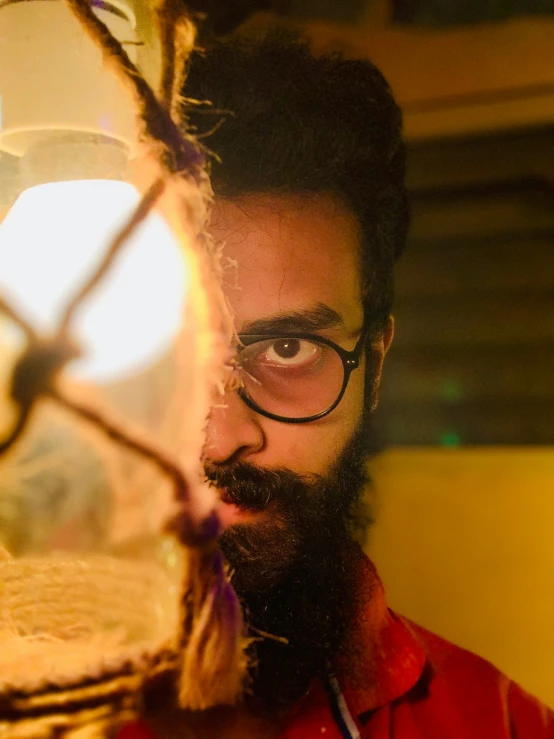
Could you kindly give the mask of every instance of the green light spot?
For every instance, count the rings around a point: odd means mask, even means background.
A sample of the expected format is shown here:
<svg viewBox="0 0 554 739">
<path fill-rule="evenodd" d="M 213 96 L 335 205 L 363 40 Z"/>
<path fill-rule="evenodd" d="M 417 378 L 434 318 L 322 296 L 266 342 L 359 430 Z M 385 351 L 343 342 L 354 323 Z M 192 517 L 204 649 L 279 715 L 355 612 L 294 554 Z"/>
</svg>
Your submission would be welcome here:
<svg viewBox="0 0 554 739">
<path fill-rule="evenodd" d="M 456 447 L 460 445 L 460 439 L 459 435 L 455 432 L 449 431 L 451 432 L 445 432 L 440 438 L 440 442 L 443 447 L 451 448 Z"/>
</svg>

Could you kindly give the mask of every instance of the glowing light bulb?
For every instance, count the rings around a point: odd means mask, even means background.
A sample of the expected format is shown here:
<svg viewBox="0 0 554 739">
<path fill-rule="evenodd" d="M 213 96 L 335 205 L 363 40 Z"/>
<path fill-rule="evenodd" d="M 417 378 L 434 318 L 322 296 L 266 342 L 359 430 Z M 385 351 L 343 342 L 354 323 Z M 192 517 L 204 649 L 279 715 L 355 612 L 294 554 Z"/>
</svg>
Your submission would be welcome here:
<svg viewBox="0 0 554 739">
<path fill-rule="evenodd" d="M 137 191 L 128 183 L 106 180 L 81 180 L 45 184 L 30 188 L 22 193 L 0 226 L 0 291 L 40 332 L 54 332 L 67 301 L 100 262 L 111 239 L 133 212 L 139 200 Z M 126 243 L 102 281 L 87 298 L 77 313 L 71 327 L 71 333 L 83 348 L 84 356 L 69 366 L 69 371 L 80 378 L 107 381 L 137 373 L 151 365 L 168 351 L 184 319 L 188 278 L 183 253 L 169 227 L 159 214 L 153 212 Z"/>
</svg>

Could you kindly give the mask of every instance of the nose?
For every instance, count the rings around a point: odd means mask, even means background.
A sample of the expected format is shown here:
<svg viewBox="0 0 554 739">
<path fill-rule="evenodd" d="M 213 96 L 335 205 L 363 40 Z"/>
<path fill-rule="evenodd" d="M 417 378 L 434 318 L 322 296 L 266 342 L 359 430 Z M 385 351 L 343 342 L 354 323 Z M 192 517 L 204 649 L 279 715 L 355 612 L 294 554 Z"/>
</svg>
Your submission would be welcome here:
<svg viewBox="0 0 554 739">
<path fill-rule="evenodd" d="M 218 404 L 212 409 L 207 428 L 206 443 L 204 449 L 205 461 L 215 464 L 226 464 L 239 461 L 252 461 L 248 458 L 263 450 L 266 443 L 265 435 L 260 424 L 261 417 L 249 409 L 236 392 L 231 391 L 226 393 Z"/>
</svg>

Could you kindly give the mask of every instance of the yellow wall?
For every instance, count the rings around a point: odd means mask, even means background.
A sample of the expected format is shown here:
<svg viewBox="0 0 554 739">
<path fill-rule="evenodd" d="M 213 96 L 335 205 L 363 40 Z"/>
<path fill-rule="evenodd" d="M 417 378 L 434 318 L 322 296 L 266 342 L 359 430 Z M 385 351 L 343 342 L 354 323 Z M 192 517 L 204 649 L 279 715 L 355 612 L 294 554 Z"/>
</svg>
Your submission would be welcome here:
<svg viewBox="0 0 554 739">
<path fill-rule="evenodd" d="M 371 531 L 367 551 L 375 562 L 385 585 L 390 606 L 427 628 L 488 659 L 531 692 L 554 708 L 554 448 L 466 448 L 458 449 L 392 449 L 371 463 L 377 523 Z"/>
</svg>

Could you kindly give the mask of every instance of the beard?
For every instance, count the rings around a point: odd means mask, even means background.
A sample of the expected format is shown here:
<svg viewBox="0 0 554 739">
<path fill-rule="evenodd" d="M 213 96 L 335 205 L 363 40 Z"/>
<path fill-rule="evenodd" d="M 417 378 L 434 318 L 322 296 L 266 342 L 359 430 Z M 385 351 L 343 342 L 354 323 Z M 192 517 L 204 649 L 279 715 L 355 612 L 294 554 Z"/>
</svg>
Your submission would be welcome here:
<svg viewBox="0 0 554 739">
<path fill-rule="evenodd" d="M 267 512 L 267 517 L 258 522 L 239 524 L 225 531 L 221 539 L 221 547 L 231 567 L 231 582 L 241 602 L 252 641 L 250 649 L 251 683 L 246 702 L 252 712 L 277 720 L 307 692 L 314 678 L 326 674 L 333 659 L 341 647 L 354 609 L 356 588 L 350 563 L 354 545 L 352 531 L 360 527 L 361 495 L 366 482 L 364 438 L 365 429 L 361 425 L 327 475 L 301 475 L 285 468 L 264 469 L 247 463 L 237 463 L 219 468 L 206 466 L 206 477 L 224 491 L 224 499 L 242 508 Z"/>
</svg>

